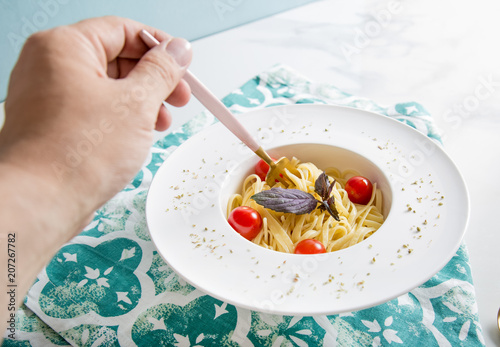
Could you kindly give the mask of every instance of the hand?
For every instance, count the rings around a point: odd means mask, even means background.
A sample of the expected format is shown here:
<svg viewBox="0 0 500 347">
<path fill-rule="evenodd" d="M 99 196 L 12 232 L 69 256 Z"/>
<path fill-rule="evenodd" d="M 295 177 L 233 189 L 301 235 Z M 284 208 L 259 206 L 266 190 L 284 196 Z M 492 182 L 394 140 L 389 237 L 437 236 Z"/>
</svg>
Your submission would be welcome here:
<svg viewBox="0 0 500 347">
<path fill-rule="evenodd" d="M 190 91 L 188 85 L 181 78 L 191 60 L 191 51 L 188 41 L 175 39 L 167 43 L 171 36 L 133 21 L 114 17 L 106 17 L 83 21 L 76 24 L 38 33 L 29 38 L 12 73 L 6 104 L 6 121 L 0 136 L 0 157 L 28 172 L 43 176 L 48 184 L 64 187 L 61 198 L 70 193 L 69 200 L 79 204 L 79 212 L 89 214 L 114 195 L 137 173 L 152 143 L 153 129 L 164 130 L 170 125 L 170 114 L 161 102 L 165 100 L 175 106 L 184 105 L 189 99 Z M 139 37 L 138 32 L 143 29 L 151 31 L 162 44 L 149 50 Z"/>
<path fill-rule="evenodd" d="M 0 135 L 0 221 L 2 232 L 18 232 L 23 264 L 18 270 L 20 274 L 28 277 L 27 284 L 31 284 L 30 271 L 33 277 L 59 247 L 83 227 L 93 212 L 124 187 L 140 168 L 152 143 L 154 129 L 164 130 L 170 125 L 170 113 L 161 103 L 165 100 L 173 106 L 182 106 L 189 100 L 190 90 L 182 77 L 191 60 L 192 51 L 188 42 L 133 21 L 115 17 L 106 17 L 82 22 L 37 33 L 27 40 L 11 76 L 5 107 L 5 123 Z M 149 50 L 137 34 L 143 29 L 149 30 L 162 44 Z"/>
</svg>

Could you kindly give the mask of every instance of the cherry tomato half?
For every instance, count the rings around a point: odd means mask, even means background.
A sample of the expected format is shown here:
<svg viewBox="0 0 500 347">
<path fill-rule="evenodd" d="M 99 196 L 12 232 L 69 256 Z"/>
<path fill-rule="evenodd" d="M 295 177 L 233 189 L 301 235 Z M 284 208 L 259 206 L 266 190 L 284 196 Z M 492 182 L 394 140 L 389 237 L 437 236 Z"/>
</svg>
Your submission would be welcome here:
<svg viewBox="0 0 500 347">
<path fill-rule="evenodd" d="M 360 176 L 354 176 L 347 181 L 345 188 L 348 194 L 350 201 L 354 203 L 366 205 L 370 200 L 372 193 L 373 189 L 373 185 L 367 178 Z"/>
<path fill-rule="evenodd" d="M 262 219 L 259 213 L 254 209 L 250 207 L 246 206 L 240 206 L 232 210 L 228 218 L 228 222 L 233 228 L 236 231 L 246 239 L 251 240 L 257 236 L 261 229 L 262 225 Z"/>
<path fill-rule="evenodd" d="M 264 160 L 260 159 L 258 163 L 256 165 L 254 170 L 256 175 L 258 175 L 262 181 L 265 181 L 267 174 L 269 170 L 269 166 Z M 272 158 L 273 161 L 276 161 L 276 159 Z"/>
<path fill-rule="evenodd" d="M 297 254 L 313 254 L 326 253 L 326 250 L 324 246 L 320 241 L 313 239 L 306 239 L 301 241 L 296 245 L 294 253 Z"/>
</svg>

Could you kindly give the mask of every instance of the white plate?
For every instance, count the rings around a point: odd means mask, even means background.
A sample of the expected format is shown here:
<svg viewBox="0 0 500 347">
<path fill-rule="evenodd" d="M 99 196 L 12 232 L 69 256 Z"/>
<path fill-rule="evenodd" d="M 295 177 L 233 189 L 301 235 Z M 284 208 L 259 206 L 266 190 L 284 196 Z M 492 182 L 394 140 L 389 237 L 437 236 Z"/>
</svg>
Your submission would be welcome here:
<svg viewBox="0 0 500 347">
<path fill-rule="evenodd" d="M 226 204 L 228 196 L 239 189 L 244 176 L 251 172 L 258 158 L 221 124 L 214 125 L 194 136 L 173 152 L 158 171 L 149 190 L 146 209 L 148 228 L 158 251 L 174 271 L 195 287 L 221 300 L 241 307 L 278 314 L 297 315 L 333 314 L 367 308 L 387 301 L 407 292 L 425 282 L 446 265 L 458 249 L 467 226 L 469 211 L 468 193 L 463 180 L 455 165 L 438 145 L 412 128 L 388 117 L 355 109 L 323 105 L 292 105 L 264 109 L 237 116 L 249 130 L 274 157 L 294 155 L 303 161 L 312 161 L 321 168 L 328 166 L 357 169 L 381 186 L 384 194 L 386 221 L 380 229 L 368 239 L 350 248 L 322 255 L 304 255 L 284 254 L 264 249 L 242 238 L 226 222 Z"/>
</svg>

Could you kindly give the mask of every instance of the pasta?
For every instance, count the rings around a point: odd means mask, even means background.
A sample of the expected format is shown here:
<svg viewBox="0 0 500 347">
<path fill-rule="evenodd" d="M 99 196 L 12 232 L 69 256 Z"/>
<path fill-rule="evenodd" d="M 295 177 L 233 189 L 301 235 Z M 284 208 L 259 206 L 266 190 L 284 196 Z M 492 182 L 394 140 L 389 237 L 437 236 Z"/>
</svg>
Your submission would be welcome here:
<svg viewBox="0 0 500 347">
<path fill-rule="evenodd" d="M 281 252 L 293 253 L 296 245 L 301 241 L 307 239 L 314 239 L 320 241 L 328 252 L 344 249 L 360 242 L 372 235 L 382 224 L 384 220 L 382 213 L 382 193 L 374 183 L 370 201 L 365 205 L 359 205 L 351 202 L 344 187 L 348 179 L 360 174 L 353 170 L 349 170 L 342 172 L 334 168 L 329 168 L 324 171 L 330 178 L 330 182 L 336 181 L 331 193 L 335 198 L 335 206 L 339 215 L 339 221 L 335 220 L 326 210 L 316 209 L 309 213 L 296 215 L 292 213 L 277 212 L 263 207 L 250 198 L 255 194 L 271 188 L 255 174 L 250 175 L 244 180 L 241 194 L 233 194 L 228 201 L 227 212 L 228 217 L 233 209 L 240 206 L 248 206 L 259 212 L 263 220 L 261 232 L 251 241 L 265 248 Z M 298 176 L 287 171 L 286 174 L 293 184 L 286 188 L 294 188 L 318 196 L 315 190 L 315 181 L 323 171 L 319 169 L 312 163 L 302 163 L 294 157 L 291 161 L 298 171 Z M 277 183 L 272 187 L 283 187 L 281 183 Z"/>
</svg>

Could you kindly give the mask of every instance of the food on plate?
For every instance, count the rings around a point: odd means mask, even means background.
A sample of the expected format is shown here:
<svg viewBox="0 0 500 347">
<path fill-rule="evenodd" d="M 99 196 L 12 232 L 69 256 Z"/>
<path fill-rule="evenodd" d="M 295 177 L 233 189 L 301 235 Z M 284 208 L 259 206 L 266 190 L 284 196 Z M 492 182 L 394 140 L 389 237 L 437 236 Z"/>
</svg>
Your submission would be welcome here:
<svg viewBox="0 0 500 347">
<path fill-rule="evenodd" d="M 262 219 L 259 213 L 254 209 L 250 207 L 246 206 L 239 206 L 232 210 L 229 215 L 228 220 L 229 224 L 241 235 L 245 238 L 249 240 L 253 239 L 257 236 L 261 229 L 262 225 Z"/>
<path fill-rule="evenodd" d="M 295 246 L 294 253 L 297 254 L 314 254 L 325 253 L 326 251 L 325 247 L 324 246 L 320 241 L 313 239 L 305 239 L 301 241 Z"/>
<path fill-rule="evenodd" d="M 346 248 L 365 240 L 381 227 L 384 221 L 382 210 L 382 193 L 375 183 L 353 170 L 341 172 L 335 168 L 319 169 L 312 163 L 303 163 L 294 157 L 290 162 L 297 168 L 298 174 L 294 175 L 287 170 L 283 173 L 291 184 L 286 187 L 278 181 L 271 187 L 265 181 L 266 170 L 260 162 L 256 165 L 254 173 L 245 178 L 241 192 L 230 196 L 227 208 L 228 220 L 232 227 L 244 237 L 261 246 L 273 250 L 287 253 L 308 254 L 330 252 Z"/>
<path fill-rule="evenodd" d="M 348 194 L 349 199 L 354 203 L 366 205 L 370 200 L 372 195 L 373 187 L 372 183 L 366 178 L 361 176 L 354 176 L 349 179 L 346 183 L 344 187 Z"/>
</svg>

